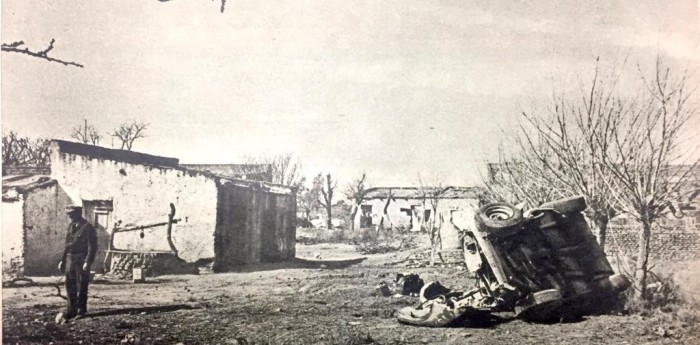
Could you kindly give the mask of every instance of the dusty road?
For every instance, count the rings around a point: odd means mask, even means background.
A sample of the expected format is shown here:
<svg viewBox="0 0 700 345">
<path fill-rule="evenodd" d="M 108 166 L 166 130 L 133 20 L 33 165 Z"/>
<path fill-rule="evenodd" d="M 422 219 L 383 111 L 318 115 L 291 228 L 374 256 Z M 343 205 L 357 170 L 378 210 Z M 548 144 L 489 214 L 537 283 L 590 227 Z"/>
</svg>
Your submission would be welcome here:
<svg viewBox="0 0 700 345">
<path fill-rule="evenodd" d="M 407 269 L 401 264 L 390 264 L 405 258 L 408 252 L 369 256 L 363 263 L 343 268 L 313 268 L 290 264 L 263 265 L 232 273 L 156 277 L 143 284 L 133 284 L 129 282 L 99 282 L 91 285 L 90 316 L 64 325 L 54 324 L 53 317 L 64 307 L 64 301 L 56 296 L 56 289 L 47 285 L 3 289 L 3 344 L 109 344 L 130 343 L 155 344 L 484 344 L 700 344 L 699 325 L 672 321 L 661 314 L 651 317 L 610 315 L 590 317 L 580 322 L 550 324 L 528 324 L 503 313 L 498 319 L 477 328 L 434 329 L 414 327 L 398 324 L 394 315 L 398 308 L 419 303 L 416 297 L 382 297 L 375 295 L 374 286 L 383 280 L 389 283 L 397 272 L 415 272 L 427 280 L 440 280 L 444 285 L 456 288 L 472 286 L 467 274 L 459 268 L 430 269 L 426 268 Z M 323 259 L 336 259 L 357 256 L 352 247 L 343 245 L 298 245 L 298 257 L 313 257 L 320 254 Z M 59 278 L 39 280 L 46 284 Z"/>
</svg>

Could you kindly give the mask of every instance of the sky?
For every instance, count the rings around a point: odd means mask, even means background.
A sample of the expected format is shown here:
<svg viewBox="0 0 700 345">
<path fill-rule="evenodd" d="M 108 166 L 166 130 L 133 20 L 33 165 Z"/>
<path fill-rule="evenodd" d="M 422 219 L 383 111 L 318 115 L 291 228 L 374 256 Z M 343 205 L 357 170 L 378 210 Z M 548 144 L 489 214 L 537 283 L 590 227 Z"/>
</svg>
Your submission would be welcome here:
<svg viewBox="0 0 700 345">
<path fill-rule="evenodd" d="M 331 0 L 227 1 L 225 13 L 219 13 L 219 1 L 191 0 L 155 0 L 49 1 L 6 0 L 2 2 L 2 43 L 23 40 L 31 49 L 42 50 L 53 37 L 57 41 L 50 56 L 83 64 L 84 68 L 65 66 L 19 54 L 2 53 L 2 131 L 33 137 L 69 139 L 71 131 L 86 119 L 104 135 L 102 146 L 114 145 L 108 134 L 122 122 L 148 122 L 147 137 L 135 143 L 134 151 L 179 158 L 182 163 L 238 163 L 246 156 L 292 153 L 300 158 L 310 180 L 314 174 L 331 172 L 343 185 L 365 170 L 374 186 L 415 186 L 418 173 L 455 185 L 478 185 L 485 161 L 493 161 L 500 141 L 522 111 L 547 98 L 553 89 L 569 90 L 581 80 L 590 80 L 599 56 L 602 66 L 618 67 L 626 60 L 648 65 L 660 52 L 679 66 L 700 66 L 700 0 L 582 1 L 479 1 Z"/>
</svg>

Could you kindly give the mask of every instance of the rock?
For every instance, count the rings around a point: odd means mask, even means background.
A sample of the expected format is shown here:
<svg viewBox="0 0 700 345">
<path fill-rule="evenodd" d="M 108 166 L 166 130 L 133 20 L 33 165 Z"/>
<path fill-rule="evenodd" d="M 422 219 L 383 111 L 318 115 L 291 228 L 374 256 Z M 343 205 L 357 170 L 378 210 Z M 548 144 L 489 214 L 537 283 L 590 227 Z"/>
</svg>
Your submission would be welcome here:
<svg viewBox="0 0 700 345">
<path fill-rule="evenodd" d="M 668 337 L 671 335 L 669 331 L 670 330 L 668 330 L 660 326 L 656 328 L 655 333 L 656 334 L 662 337 Z"/>
<path fill-rule="evenodd" d="M 59 312 L 56 316 L 55 319 L 55 323 L 59 324 L 63 324 L 67 321 L 66 320 L 64 316 L 63 312 Z"/>
<path fill-rule="evenodd" d="M 391 292 L 388 286 L 385 282 L 384 283 L 383 281 L 376 286 L 375 285 L 375 290 L 379 296 L 387 297 L 391 295 Z"/>
</svg>

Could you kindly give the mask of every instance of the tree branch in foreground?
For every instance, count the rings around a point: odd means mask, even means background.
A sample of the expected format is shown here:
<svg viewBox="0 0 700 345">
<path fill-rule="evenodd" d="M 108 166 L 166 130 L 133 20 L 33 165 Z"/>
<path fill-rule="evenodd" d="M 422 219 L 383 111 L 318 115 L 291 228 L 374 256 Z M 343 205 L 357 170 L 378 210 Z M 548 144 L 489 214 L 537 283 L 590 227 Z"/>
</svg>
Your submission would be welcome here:
<svg viewBox="0 0 700 345">
<path fill-rule="evenodd" d="M 222 14 L 225 10 L 226 0 L 221 0 L 221 4 L 220 11 Z M 157 0 L 160 2 L 168 2 L 172 0 L 170 0 Z M 211 0 L 213 1 L 215 0 Z"/>
<path fill-rule="evenodd" d="M 46 49 L 38 51 L 32 51 L 26 47 L 22 48 L 24 41 L 19 41 L 8 44 L 4 43 L 0 46 L 2 51 L 24 54 L 30 55 L 30 56 L 46 60 L 50 62 L 55 62 L 60 63 L 66 66 L 72 65 L 78 67 L 83 68 L 84 66 L 75 62 L 67 61 L 54 58 L 47 55 L 54 47 L 55 39 L 51 39 L 49 45 Z"/>
</svg>

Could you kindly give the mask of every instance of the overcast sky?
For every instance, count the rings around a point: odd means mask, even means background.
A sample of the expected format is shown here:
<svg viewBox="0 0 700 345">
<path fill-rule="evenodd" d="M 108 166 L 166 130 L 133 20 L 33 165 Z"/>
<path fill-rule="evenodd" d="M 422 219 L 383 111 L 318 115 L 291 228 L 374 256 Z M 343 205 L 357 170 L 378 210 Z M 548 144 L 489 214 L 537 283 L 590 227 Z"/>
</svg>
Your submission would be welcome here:
<svg viewBox="0 0 700 345">
<path fill-rule="evenodd" d="M 57 40 L 51 56 L 84 64 L 85 68 L 68 67 L 18 54 L 2 53 L 2 133 L 14 130 L 25 136 L 69 139 L 71 129 L 86 119 L 104 133 L 103 147 L 113 144 L 107 133 L 124 120 L 149 122 L 148 137 L 134 144 L 136 151 L 179 158 L 184 163 L 235 163 L 246 155 L 292 152 L 303 158 L 307 173 L 332 172 L 344 183 L 365 169 L 375 185 L 413 185 L 418 173 L 441 176 L 448 184 L 469 185 L 479 182 L 477 169 L 494 153 L 503 129 L 511 126 L 518 113 L 549 94 L 553 88 L 567 88 L 592 75 L 597 55 L 605 65 L 616 65 L 626 58 L 648 64 L 658 52 L 695 65 L 699 62 L 699 0 L 579 1 L 453 1 L 229 0 L 223 15 L 217 2 L 206 0 L 155 0 L 49 1 L 3 0 L 2 43 L 24 40 L 33 49 L 43 49 L 52 37 Z"/>
</svg>

